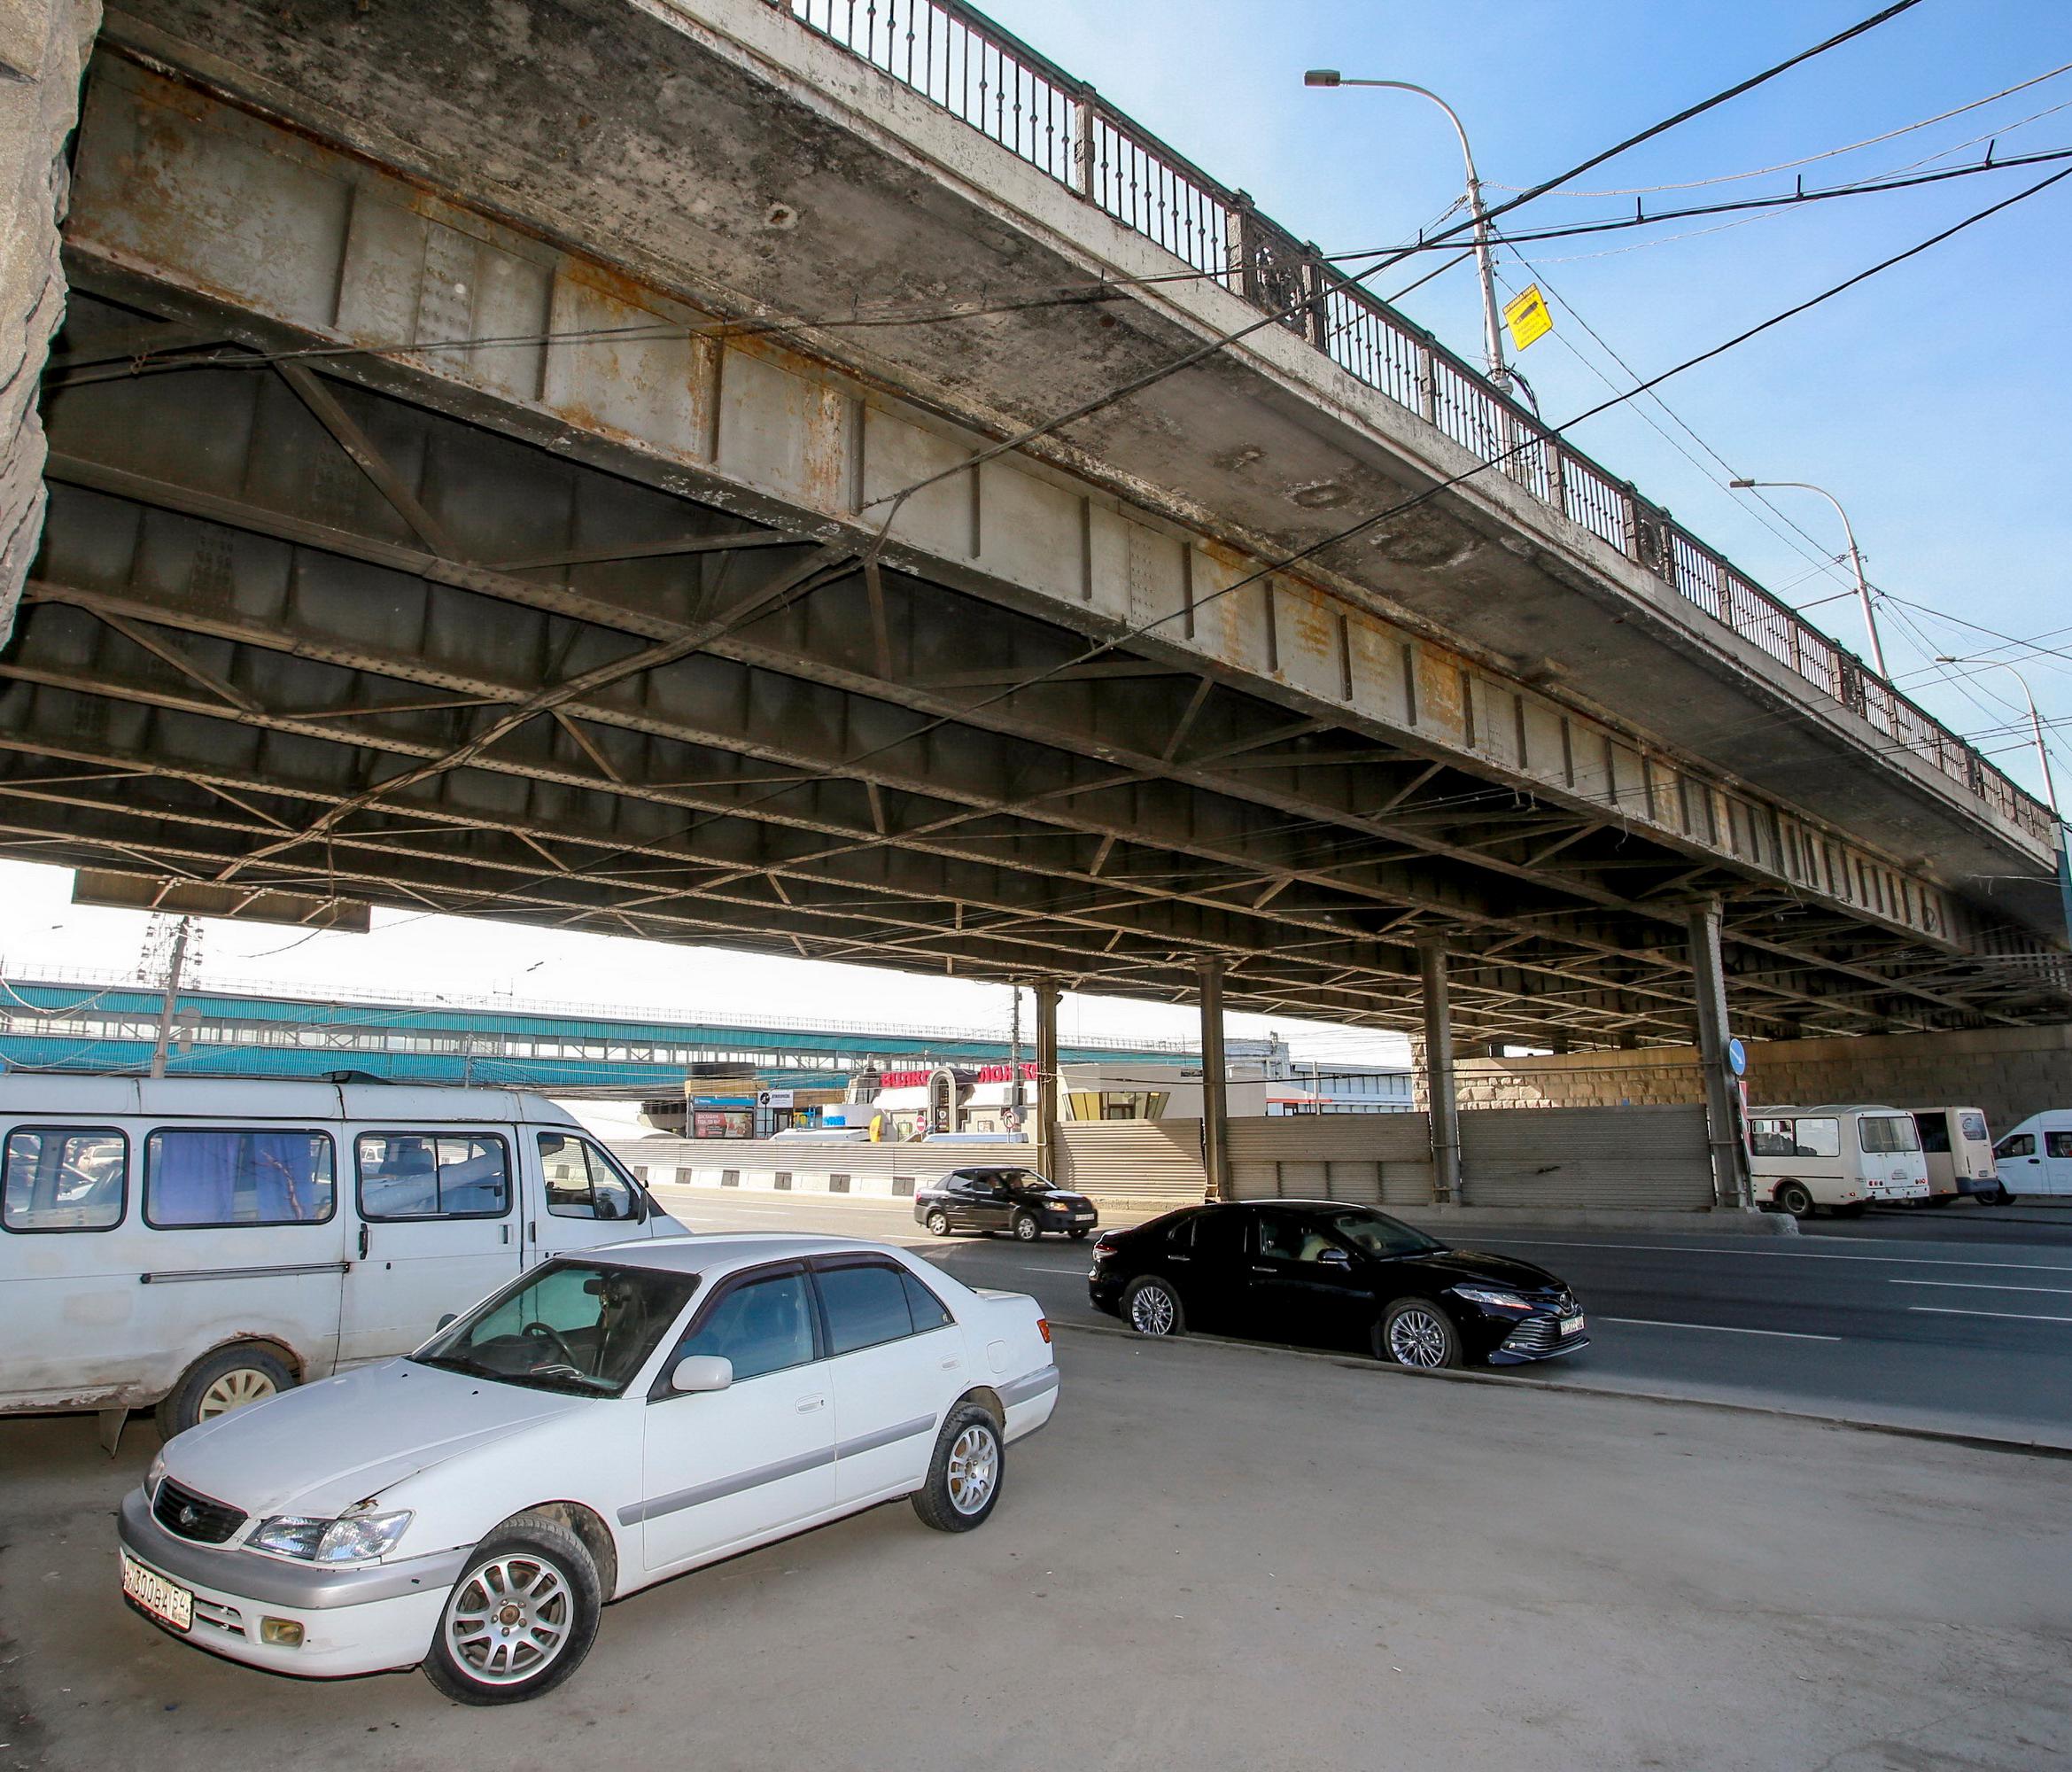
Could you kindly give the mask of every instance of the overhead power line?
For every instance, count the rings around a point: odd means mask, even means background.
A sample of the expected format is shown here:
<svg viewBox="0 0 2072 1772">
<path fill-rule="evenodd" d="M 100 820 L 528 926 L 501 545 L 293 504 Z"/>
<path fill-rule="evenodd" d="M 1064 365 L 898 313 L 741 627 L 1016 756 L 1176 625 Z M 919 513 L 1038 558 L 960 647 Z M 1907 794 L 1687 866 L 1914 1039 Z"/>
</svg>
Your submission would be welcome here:
<svg viewBox="0 0 2072 1772">
<path fill-rule="evenodd" d="M 1874 136 L 1802 158 L 1758 168 L 1684 182 L 1644 186 L 1565 192 L 1578 197 L 1609 197 L 1653 194 L 1657 192 L 1696 189 L 1768 175 L 1801 167 L 1890 141 L 1984 106 L 2072 72 L 2071 62 L 1997 92 Z M 1514 190 L 1516 187 L 1484 181 L 1491 188 Z"/>
</svg>

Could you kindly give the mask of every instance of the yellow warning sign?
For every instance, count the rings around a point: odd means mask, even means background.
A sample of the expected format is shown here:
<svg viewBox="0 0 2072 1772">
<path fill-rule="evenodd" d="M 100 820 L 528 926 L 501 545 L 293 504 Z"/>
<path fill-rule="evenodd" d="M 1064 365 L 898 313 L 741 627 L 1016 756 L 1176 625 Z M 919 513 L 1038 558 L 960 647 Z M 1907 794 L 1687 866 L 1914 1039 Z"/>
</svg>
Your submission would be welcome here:
<svg viewBox="0 0 2072 1772">
<path fill-rule="evenodd" d="M 1521 351 L 1553 330 L 1551 315 L 1537 284 L 1529 286 L 1502 307 L 1503 319 L 1511 334 L 1514 348 Z"/>
</svg>

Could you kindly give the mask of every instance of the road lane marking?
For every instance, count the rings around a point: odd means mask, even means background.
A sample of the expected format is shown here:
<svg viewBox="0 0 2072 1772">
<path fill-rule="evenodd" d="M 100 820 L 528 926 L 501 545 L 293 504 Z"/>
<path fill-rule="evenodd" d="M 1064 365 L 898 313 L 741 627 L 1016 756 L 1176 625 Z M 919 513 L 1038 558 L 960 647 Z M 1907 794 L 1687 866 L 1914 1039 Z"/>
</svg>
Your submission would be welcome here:
<svg viewBox="0 0 2072 1772">
<path fill-rule="evenodd" d="M 2021 1292 L 2053 1294 L 2064 1296 L 2072 1296 L 2072 1288 L 1967 1281 L 1905 1278 L 1891 1278 L 1887 1283 L 1948 1288 L 2004 1290 Z"/>
<path fill-rule="evenodd" d="M 1492 1237 L 1478 1232 L 1472 1233 L 1477 1241 L 1530 1247 L 1627 1250 L 1674 1255 L 1773 1256 L 1796 1261 L 1822 1260 L 1835 1261 L 1881 1262 L 1890 1264 L 1949 1265 L 2072 1273 L 2072 1264 L 1984 1261 L 1962 1258 L 1917 1257 L 1896 1255 L 1865 1255 L 1775 1249 L 1751 1249 L 1564 1241 L 1524 1237 Z"/>
<path fill-rule="evenodd" d="M 1657 1319 L 1634 1319 L 1605 1316 L 1594 1311 L 1587 1313 L 1589 1321 L 1638 1326 L 1656 1326 L 1680 1329 L 1838 1342 L 1844 1339 L 1840 1336 L 1745 1327 L 1665 1321 Z"/>
<path fill-rule="evenodd" d="M 2039 1321 L 2052 1323 L 2072 1324 L 2072 1317 L 1952 1307 L 1916 1306 L 1909 1307 L 1910 1311 L 1932 1314 L 1952 1314 L 1998 1318 L 2006 1320 Z"/>
</svg>

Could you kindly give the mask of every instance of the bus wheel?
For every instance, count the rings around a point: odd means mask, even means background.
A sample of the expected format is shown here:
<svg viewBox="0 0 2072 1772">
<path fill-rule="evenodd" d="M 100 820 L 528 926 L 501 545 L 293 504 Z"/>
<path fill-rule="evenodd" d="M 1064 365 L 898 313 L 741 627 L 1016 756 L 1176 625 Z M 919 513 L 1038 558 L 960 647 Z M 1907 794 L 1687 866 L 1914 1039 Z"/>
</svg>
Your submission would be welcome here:
<svg viewBox="0 0 2072 1772">
<path fill-rule="evenodd" d="M 1814 1208 L 1810 1192 L 1801 1184 L 1795 1181 L 1786 1181 L 1775 1190 L 1774 1202 L 1781 1209 L 1797 1219 L 1806 1219 L 1812 1216 Z"/>
<path fill-rule="evenodd" d="M 161 1438 L 167 1440 L 200 1422 L 292 1388 L 298 1380 L 283 1359 L 275 1351 L 254 1342 L 223 1348 L 197 1362 L 157 1407 L 156 1417 Z"/>
</svg>

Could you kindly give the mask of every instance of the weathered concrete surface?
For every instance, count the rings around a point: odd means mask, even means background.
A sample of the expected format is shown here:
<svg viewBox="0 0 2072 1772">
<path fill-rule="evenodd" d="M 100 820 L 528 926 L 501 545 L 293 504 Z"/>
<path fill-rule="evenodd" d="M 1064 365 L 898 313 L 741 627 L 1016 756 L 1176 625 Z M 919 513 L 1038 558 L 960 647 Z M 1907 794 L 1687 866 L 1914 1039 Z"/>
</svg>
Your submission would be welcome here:
<svg viewBox="0 0 2072 1772">
<path fill-rule="evenodd" d="M 1747 1043 L 1749 1095 L 1752 1103 L 1804 1104 L 1852 1100 L 1911 1107 L 1963 1105 L 1982 1108 L 1997 1136 L 2036 1112 L 2072 1104 L 2072 1024 L 2024 1028 Z M 1460 1061 L 1456 1084 L 1464 1107 L 1637 1105 L 1701 1102 L 1702 1084 L 1695 1048 L 1666 1047 L 1628 1053 L 1608 1052 Z"/>
<path fill-rule="evenodd" d="M 154 1449 L 144 1430 L 111 1466 L 82 1420 L 0 1426 L 0 1505 L 10 1523 L 0 1621 L 10 1634 L 8 1760 L 28 1767 L 272 1772 L 290 1740 L 299 1765 L 933 1768 L 1432 1768 L 1497 1764 L 1603 1768 L 2044 1768 L 2072 1753 L 2065 1593 L 2072 1574 L 2062 1463 L 1700 1409 L 1442 1381 L 1268 1352 L 1074 1335 L 1059 1341 L 1066 1389 L 1054 1426 L 1010 1452 L 1003 1504 L 982 1530 L 948 1539 L 895 1505 L 652 1590 L 607 1611 L 595 1651 L 570 1683 L 539 1701 L 499 1711 L 453 1706 L 415 1674 L 309 1686 L 211 1660 L 126 1612 L 118 1596 L 109 1514 Z"/>
<path fill-rule="evenodd" d="M 20 593 L 40 539 L 45 499 L 43 475 L 46 447 L 36 398 L 48 344 L 63 317 L 66 288 L 58 265 L 59 232 L 69 183 L 64 149 L 77 118 L 81 74 L 100 19 L 100 0 L 0 0 L 0 645 L 7 640 Z"/>
<path fill-rule="evenodd" d="M 143 0 L 113 19 L 113 34 L 294 121 L 555 239 L 571 240 L 694 300 L 736 312 L 805 315 L 813 348 L 997 436 L 1045 418 L 1259 316 L 1214 284 L 1181 284 L 1102 307 L 1049 308 L 966 323 L 846 330 L 845 315 L 1076 284 L 1103 268 L 1132 275 L 1169 272 L 1170 259 L 999 147 L 757 0 L 631 5 L 625 0 L 507 0 L 491 12 L 439 4 L 343 10 L 304 0 Z M 1376 608 L 1469 641 L 1497 667 L 1675 746 L 1729 761 L 1741 777 L 1951 873 L 2035 873 L 2038 892 L 2008 887 L 2002 902 L 2039 918 L 2053 906 L 2039 846 L 1983 816 L 1978 804 L 1609 548 L 1495 475 L 1486 474 L 1339 555 L 1319 575 Z M 1129 497 L 1269 557 L 1471 464 L 1471 458 L 1276 327 L 1088 420 L 1045 452 Z"/>
</svg>

